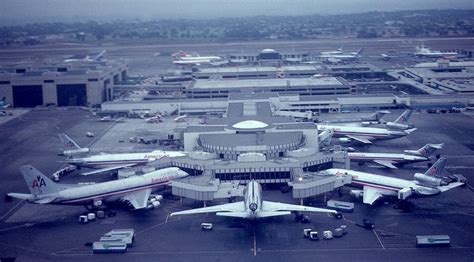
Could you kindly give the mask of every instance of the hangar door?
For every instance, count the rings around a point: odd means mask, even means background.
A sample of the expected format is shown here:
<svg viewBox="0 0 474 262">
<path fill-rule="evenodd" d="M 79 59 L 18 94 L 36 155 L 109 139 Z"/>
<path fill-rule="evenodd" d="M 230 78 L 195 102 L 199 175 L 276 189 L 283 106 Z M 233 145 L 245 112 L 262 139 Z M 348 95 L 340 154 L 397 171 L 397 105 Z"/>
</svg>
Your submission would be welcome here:
<svg viewBox="0 0 474 262">
<path fill-rule="evenodd" d="M 43 105 L 43 96 L 42 85 L 22 85 L 20 86 L 14 86 L 12 87 L 13 95 L 13 105 L 16 107 L 34 107 L 39 105 Z"/>
<path fill-rule="evenodd" d="M 87 99 L 86 84 L 57 84 L 57 92 L 58 106 L 87 106 Z"/>
</svg>

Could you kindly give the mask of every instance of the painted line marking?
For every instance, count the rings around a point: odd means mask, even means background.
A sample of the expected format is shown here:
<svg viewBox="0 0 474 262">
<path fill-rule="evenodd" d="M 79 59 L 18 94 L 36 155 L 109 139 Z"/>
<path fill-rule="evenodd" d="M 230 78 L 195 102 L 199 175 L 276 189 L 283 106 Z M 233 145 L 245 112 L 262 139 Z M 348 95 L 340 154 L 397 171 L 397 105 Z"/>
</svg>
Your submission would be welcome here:
<svg viewBox="0 0 474 262">
<path fill-rule="evenodd" d="M 373 231 L 380 244 L 385 251 L 385 248 L 383 244 L 375 230 L 376 229 L 371 230 Z"/>
<path fill-rule="evenodd" d="M 6 213 L 0 218 L 0 220 L 4 220 L 4 218 L 8 216 L 12 211 L 22 203 L 26 200 L 22 200 L 20 201 L 16 204 Z"/>
</svg>

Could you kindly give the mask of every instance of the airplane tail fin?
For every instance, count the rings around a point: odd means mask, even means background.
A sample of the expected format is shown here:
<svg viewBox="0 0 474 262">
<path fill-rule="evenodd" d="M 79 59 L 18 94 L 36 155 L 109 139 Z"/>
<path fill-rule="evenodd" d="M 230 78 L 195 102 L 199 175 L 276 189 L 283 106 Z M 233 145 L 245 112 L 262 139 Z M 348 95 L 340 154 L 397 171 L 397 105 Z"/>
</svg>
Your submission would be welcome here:
<svg viewBox="0 0 474 262">
<path fill-rule="evenodd" d="M 328 146 L 330 143 L 334 133 L 334 131 L 333 129 L 329 129 L 320 133 L 318 139 L 319 137 L 319 141 L 320 145 L 324 146 Z"/>
<path fill-rule="evenodd" d="M 26 165 L 21 167 L 20 166 L 20 170 L 31 193 L 31 194 L 36 195 L 48 194 L 57 192 L 61 190 L 61 187 L 52 181 L 45 175 L 31 165 Z"/>
<path fill-rule="evenodd" d="M 363 52 L 364 48 L 360 48 L 356 53 L 356 55 L 359 55 Z"/>
<path fill-rule="evenodd" d="M 405 110 L 394 122 L 394 123 L 399 124 L 408 124 L 409 118 L 411 117 L 412 111 L 411 109 L 407 109 L 409 110 Z"/>
<path fill-rule="evenodd" d="M 81 149 L 81 147 L 73 140 L 66 134 L 62 133 L 63 134 L 59 134 L 59 137 L 61 141 L 63 149 L 63 151 Z"/>
<path fill-rule="evenodd" d="M 427 144 L 421 148 L 415 151 L 419 156 L 428 157 L 432 154 L 438 149 L 440 149 L 442 148 L 444 144 L 440 143 L 442 144 Z"/>
<path fill-rule="evenodd" d="M 428 176 L 441 177 L 442 177 L 442 173 L 444 169 L 447 159 L 448 158 L 442 157 L 425 172 L 424 175 Z"/>
</svg>

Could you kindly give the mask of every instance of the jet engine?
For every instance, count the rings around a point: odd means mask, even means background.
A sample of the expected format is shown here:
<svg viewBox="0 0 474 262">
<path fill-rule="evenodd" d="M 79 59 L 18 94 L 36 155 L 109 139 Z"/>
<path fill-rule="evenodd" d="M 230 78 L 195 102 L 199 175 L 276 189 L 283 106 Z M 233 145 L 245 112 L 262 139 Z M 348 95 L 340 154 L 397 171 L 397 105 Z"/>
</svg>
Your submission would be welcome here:
<svg viewBox="0 0 474 262">
<path fill-rule="evenodd" d="M 352 140 L 349 138 L 340 138 L 337 140 L 341 143 L 350 143 Z"/>
<path fill-rule="evenodd" d="M 155 200 L 156 201 L 150 201 L 147 206 L 147 209 L 154 209 L 160 206 L 160 202 Z"/>
<path fill-rule="evenodd" d="M 363 196 L 363 190 L 351 190 L 350 189 L 349 194 L 352 196 L 356 198 L 362 198 Z"/>
<path fill-rule="evenodd" d="M 440 178 L 429 176 L 420 173 L 416 173 L 414 176 L 414 179 L 420 183 L 420 184 L 429 186 L 434 187 L 439 186 L 443 186 L 448 184 L 447 182 Z"/>
</svg>

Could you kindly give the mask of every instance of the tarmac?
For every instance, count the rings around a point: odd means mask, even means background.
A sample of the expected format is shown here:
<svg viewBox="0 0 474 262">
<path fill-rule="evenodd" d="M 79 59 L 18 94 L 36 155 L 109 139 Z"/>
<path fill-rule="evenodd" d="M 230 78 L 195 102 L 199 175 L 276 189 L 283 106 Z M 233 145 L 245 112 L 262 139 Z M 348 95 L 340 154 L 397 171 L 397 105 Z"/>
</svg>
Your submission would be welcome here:
<svg viewBox="0 0 474 262">
<path fill-rule="evenodd" d="M 168 217 L 171 212 L 203 206 L 200 202 L 184 199 L 182 203 L 178 200 L 164 199 L 158 209 L 132 213 L 122 206 L 112 207 L 118 214 L 113 217 L 108 217 L 82 225 L 78 223 L 78 216 L 85 212 L 84 207 L 35 205 L 16 200 L 0 204 L 0 259 L 16 257 L 16 261 L 131 261 L 311 261 L 318 260 L 339 261 L 472 261 L 474 257 L 474 219 L 474 190 L 469 184 L 432 197 L 412 199 L 413 208 L 411 212 L 403 212 L 393 208 L 393 200 L 382 201 L 371 207 L 367 206 L 347 194 L 349 187 L 344 188 L 342 196 L 336 193 L 326 195 L 331 199 L 355 202 L 355 212 L 344 214 L 344 220 L 339 220 L 325 214 L 309 214 L 312 222 L 308 224 L 295 223 L 293 216 L 276 217 L 248 223 L 208 214 L 177 217 Z M 18 169 L 21 165 L 31 164 L 46 174 L 50 174 L 64 165 L 64 158 L 57 155 L 60 144 L 56 135 L 63 132 L 68 134 L 82 146 L 91 146 L 95 152 L 108 148 L 112 152 L 133 148 L 138 151 L 158 149 L 156 145 L 140 145 L 128 142 L 129 137 L 141 135 L 167 136 L 178 125 L 182 127 L 199 119 L 188 119 L 182 123 L 176 123 L 169 117 L 163 123 L 149 124 L 142 119 L 125 119 L 125 123 L 101 122 L 89 112 L 76 109 L 72 110 L 32 110 L 1 125 L 0 149 L 3 154 L 0 160 L 2 184 L 0 191 L 2 195 L 11 192 L 28 192 Z M 394 140 L 378 141 L 373 145 L 361 149 L 371 152 L 402 152 L 406 149 L 417 149 L 427 143 L 445 143 L 444 147 L 437 153 L 448 158 L 446 173 L 463 175 L 471 182 L 474 178 L 474 128 L 472 115 L 462 113 L 432 114 L 421 111 L 413 113 L 411 120 L 418 129 L 408 136 Z M 91 248 L 84 244 L 97 240 L 101 235 L 114 228 L 134 228 L 137 233 L 134 246 L 124 254 L 93 254 Z M 409 179 L 417 172 L 424 172 L 427 168 L 426 163 L 407 165 L 397 170 L 388 170 L 375 164 L 368 163 L 362 166 L 352 163 L 352 168 L 356 170 Z M 348 233 L 341 238 L 313 241 L 303 238 L 303 228 L 311 228 L 318 231 L 332 230 L 343 224 L 347 225 Z M 452 247 L 430 248 L 415 248 L 415 235 L 435 235 L 446 234 L 451 237 Z M 270 187 L 265 187 L 263 194 L 264 200 L 298 203 L 290 194 L 284 194 Z M 112 178 L 108 175 L 85 177 L 66 175 L 61 183 L 72 183 L 88 181 L 104 181 Z M 375 223 L 375 230 L 368 230 L 357 226 L 365 217 Z M 305 200 L 305 205 L 322 206 L 323 200 L 322 196 Z M 203 221 L 214 223 L 213 231 L 201 231 L 200 225 Z M 392 111 L 384 120 L 394 120 L 401 111 Z M 334 118 L 358 117 L 354 114 L 332 114 Z M 86 137 L 85 132 L 94 132 L 95 138 Z M 215 201 L 207 205 L 223 203 Z"/>
</svg>

